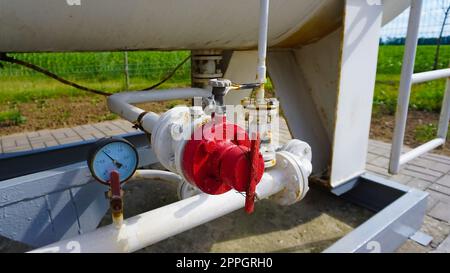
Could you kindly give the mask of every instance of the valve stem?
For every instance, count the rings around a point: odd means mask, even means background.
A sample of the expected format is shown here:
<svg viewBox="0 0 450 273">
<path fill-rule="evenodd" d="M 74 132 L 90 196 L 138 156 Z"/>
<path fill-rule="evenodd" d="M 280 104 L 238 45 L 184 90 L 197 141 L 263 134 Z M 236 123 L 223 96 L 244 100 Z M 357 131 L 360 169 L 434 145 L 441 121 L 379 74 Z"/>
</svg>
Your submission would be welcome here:
<svg viewBox="0 0 450 273">
<path fill-rule="evenodd" d="M 110 192 L 109 190 L 110 205 L 112 216 L 112 220 L 116 227 L 120 227 L 122 225 L 123 221 L 123 192 L 121 188 L 120 179 L 120 175 L 118 171 L 115 170 L 110 173 Z"/>
</svg>

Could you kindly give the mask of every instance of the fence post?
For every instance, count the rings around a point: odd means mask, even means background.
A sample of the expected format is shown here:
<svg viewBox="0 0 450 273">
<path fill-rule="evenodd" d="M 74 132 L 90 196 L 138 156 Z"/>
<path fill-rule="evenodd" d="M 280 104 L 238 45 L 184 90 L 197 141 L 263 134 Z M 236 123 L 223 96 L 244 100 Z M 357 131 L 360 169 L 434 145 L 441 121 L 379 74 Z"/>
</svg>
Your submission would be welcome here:
<svg viewBox="0 0 450 273">
<path fill-rule="evenodd" d="M 128 90 L 130 85 L 129 73 L 128 58 L 128 53 L 126 50 L 124 53 L 124 68 L 125 82 L 125 86 L 126 90 Z"/>
<path fill-rule="evenodd" d="M 403 146 L 407 120 L 410 95 L 412 84 L 412 76 L 414 72 L 415 61 L 417 49 L 422 7 L 422 0 L 412 0 L 408 25 L 408 29 L 405 44 L 405 49 L 402 66 L 401 77 L 398 100 L 395 122 L 395 126 L 391 151 L 389 170 L 390 174 L 398 174 L 400 167 L 400 158 L 402 154 L 402 150 Z"/>
</svg>

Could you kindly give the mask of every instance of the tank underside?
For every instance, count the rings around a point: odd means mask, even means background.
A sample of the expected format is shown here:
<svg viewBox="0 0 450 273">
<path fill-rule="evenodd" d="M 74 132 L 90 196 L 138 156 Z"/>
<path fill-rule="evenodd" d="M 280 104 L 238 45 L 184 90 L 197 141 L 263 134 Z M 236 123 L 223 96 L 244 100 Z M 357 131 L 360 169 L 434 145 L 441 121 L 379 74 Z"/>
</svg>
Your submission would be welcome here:
<svg viewBox="0 0 450 273">
<path fill-rule="evenodd" d="M 0 52 L 49 52 L 74 51 L 154 50 L 197 49 L 251 49 L 256 48 L 258 28 L 259 0 L 244 1 L 236 0 L 193 0 L 189 1 L 171 0 L 132 0 L 128 1 L 110 0 L 87 1 L 83 0 L 30 0 L 0 0 Z M 294 47 L 317 41 L 331 33 L 342 25 L 345 0 L 277 0 L 270 3 L 269 34 L 269 46 L 274 47 Z M 384 22 L 388 22 L 408 6 L 410 0 L 385 0 L 384 5 Z"/>
</svg>

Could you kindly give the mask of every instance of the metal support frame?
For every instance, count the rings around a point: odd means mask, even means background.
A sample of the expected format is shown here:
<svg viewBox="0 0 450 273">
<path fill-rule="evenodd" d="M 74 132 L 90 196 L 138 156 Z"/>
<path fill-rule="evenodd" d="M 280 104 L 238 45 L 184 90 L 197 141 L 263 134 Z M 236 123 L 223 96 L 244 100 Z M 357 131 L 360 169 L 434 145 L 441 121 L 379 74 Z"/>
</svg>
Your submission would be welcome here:
<svg viewBox="0 0 450 273">
<path fill-rule="evenodd" d="M 425 213 L 427 194 L 378 177 L 366 174 L 360 175 L 364 170 L 370 121 L 370 110 L 376 67 L 376 54 L 366 54 L 378 50 L 378 36 L 382 23 L 382 6 L 369 4 L 365 1 L 346 0 L 342 7 L 345 15 L 343 26 L 316 43 L 286 51 L 271 52 L 269 58 L 273 66 L 272 76 L 279 92 L 292 101 L 285 104 L 291 107 L 285 109 L 291 127 L 294 134 L 315 144 L 317 165 L 322 172 L 330 163 L 333 167 L 331 184 L 334 194 L 377 212 L 377 214 L 329 248 L 324 252 L 393 252 L 420 229 Z M 106 200 L 101 195 L 102 191 L 89 182 L 91 179 L 84 160 L 83 144 L 72 145 L 73 156 L 80 159 L 78 163 L 54 160 L 56 170 L 28 167 L 26 172 L 16 172 L 9 175 L 14 177 L 0 183 L 0 232 L 10 238 L 37 246 L 53 241 L 71 237 L 78 233 L 86 232 L 94 228 L 107 209 Z M 22 159 L 26 162 L 37 162 L 44 157 L 45 151 L 24 155 Z M 14 206 L 14 218 L 2 220 L 2 208 Z M 417 5 L 422 4 L 422 0 L 414 0 L 412 12 L 417 12 Z M 413 61 L 403 69 L 411 69 L 415 66 Z M 410 87 L 413 81 L 412 75 L 406 85 Z M 307 69 L 312 64 L 320 70 Z M 418 75 L 419 80 L 430 76 Z M 450 98 L 446 95 L 446 103 L 450 103 Z M 143 152 L 150 154 L 147 146 Z M 10 166 L 17 166 L 9 161 Z M 448 110 L 444 114 L 448 118 Z M 360 128 L 355 133 L 354 128 Z M 350 162 L 348 154 L 352 155 Z M 60 154 L 58 158 L 65 159 Z"/>
<path fill-rule="evenodd" d="M 294 138 L 302 140 L 310 144 L 314 152 L 313 161 L 313 176 L 320 177 L 325 173 L 330 187 L 336 187 L 365 172 L 374 89 L 376 78 L 377 56 L 383 16 L 383 5 L 373 5 L 366 1 L 354 0 L 338 1 L 344 15 L 342 26 L 318 41 L 287 50 L 271 50 L 268 55 L 269 73 L 291 132 Z"/>
<path fill-rule="evenodd" d="M 388 253 L 393 252 L 401 246 L 409 239 L 414 237 L 422 225 L 426 210 L 428 193 L 413 189 L 389 180 L 370 174 L 365 174 L 333 190 L 333 193 L 349 201 L 378 213 L 361 225 L 324 251 L 326 253 Z"/>
<path fill-rule="evenodd" d="M 79 163 L 72 162 L 65 166 L 20 176 L 12 179 L 0 181 L 0 211 L 5 208 L 10 212 L 14 212 L 14 217 L 4 218 L 0 220 L 2 235 L 33 246 L 41 246 L 56 241 L 73 237 L 81 232 L 85 233 L 94 230 L 108 208 L 107 200 L 103 196 L 103 188 L 92 182 L 85 162 L 81 159 L 84 155 L 83 145 L 89 145 L 89 143 L 78 144 L 51 150 L 54 158 L 63 157 L 69 152 L 73 158 L 80 158 Z M 428 194 L 370 174 L 364 174 L 332 190 L 335 195 L 378 213 L 330 247 L 324 252 L 393 252 L 409 238 L 413 237 L 421 227 L 425 213 Z M 145 141 L 145 134 L 133 135 L 133 140 L 139 147 L 141 158 L 140 165 L 149 164 L 156 161 L 148 147 L 141 146 Z M 35 153 L 28 153 L 15 159 L 23 162 L 27 162 L 43 160 L 50 151 L 43 150 Z M 50 168 L 56 166 L 57 160 L 47 160 Z M 27 171 L 33 171 L 33 164 L 28 164 Z M 9 164 L 13 164 L 14 158 L 9 158 Z M 54 216 L 48 221 L 48 215 Z"/>
<path fill-rule="evenodd" d="M 389 172 L 393 174 L 397 174 L 401 166 L 414 159 L 436 148 L 445 144 L 448 130 L 448 124 L 450 116 L 450 82 L 448 78 L 450 77 L 450 69 L 445 69 L 414 74 L 414 68 L 418 42 L 418 38 L 423 0 L 413 0 L 411 7 L 404 55 L 401 76 L 394 133 L 390 159 Z M 435 80 L 447 77 L 447 85 L 439 122 L 439 126 L 437 138 L 426 143 L 402 155 L 402 153 L 408 113 L 408 109 L 412 85 L 429 81 Z"/>
</svg>

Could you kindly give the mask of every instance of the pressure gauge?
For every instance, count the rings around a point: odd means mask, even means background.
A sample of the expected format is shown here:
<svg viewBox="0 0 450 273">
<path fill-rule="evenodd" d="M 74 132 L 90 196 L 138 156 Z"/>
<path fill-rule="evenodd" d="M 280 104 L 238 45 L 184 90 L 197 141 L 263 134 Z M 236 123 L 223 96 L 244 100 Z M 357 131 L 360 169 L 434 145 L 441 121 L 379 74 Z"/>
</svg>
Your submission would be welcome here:
<svg viewBox="0 0 450 273">
<path fill-rule="evenodd" d="M 109 183 L 111 172 L 116 171 L 119 173 L 119 177 L 120 183 L 123 183 L 132 177 L 138 166 L 138 154 L 134 146 L 126 140 L 121 138 L 111 137 L 113 138 L 107 138 L 97 141 L 92 149 L 88 158 L 88 165 L 93 177 L 101 183 L 109 186 Z"/>
</svg>

